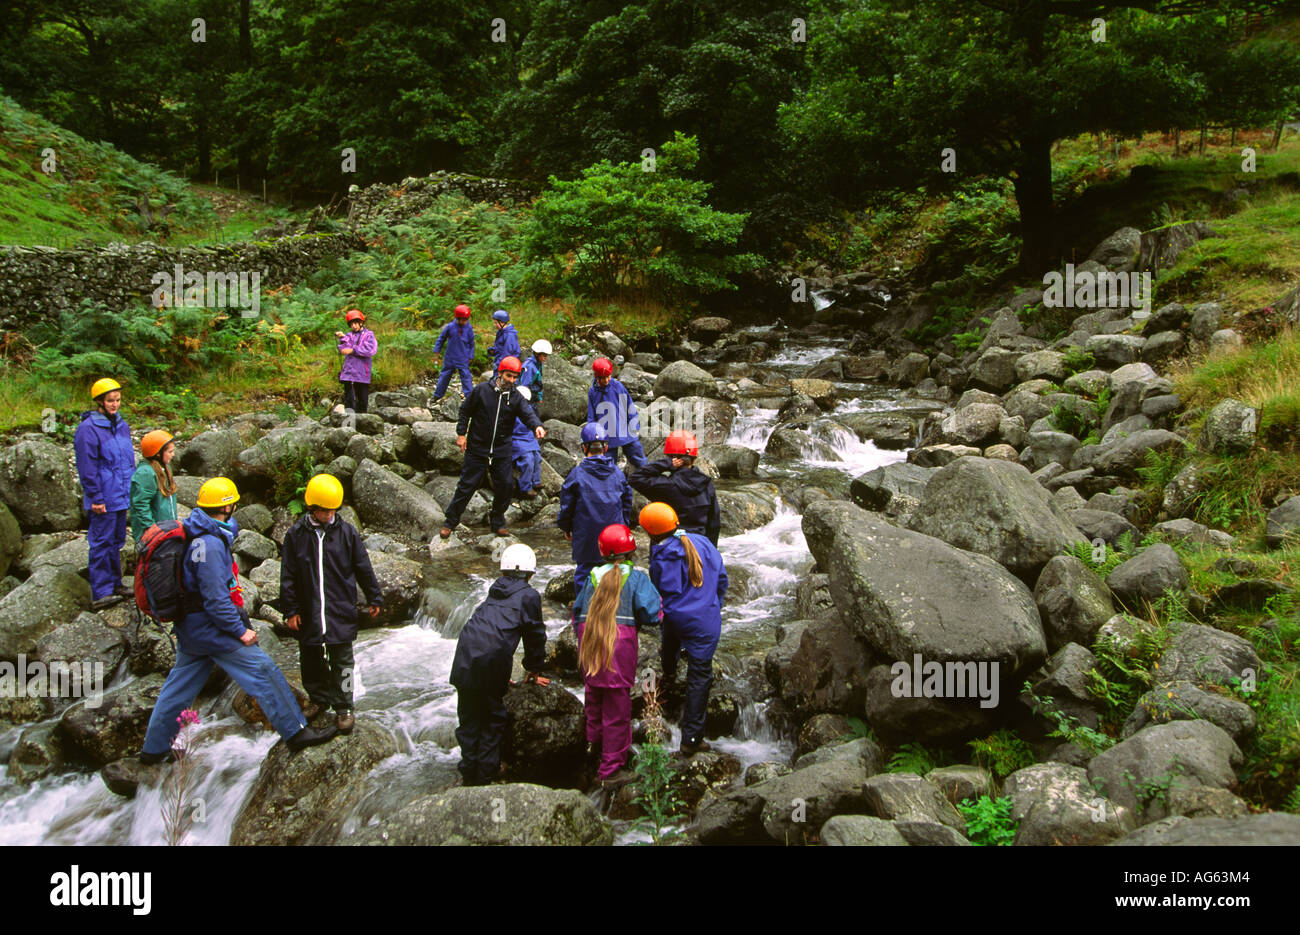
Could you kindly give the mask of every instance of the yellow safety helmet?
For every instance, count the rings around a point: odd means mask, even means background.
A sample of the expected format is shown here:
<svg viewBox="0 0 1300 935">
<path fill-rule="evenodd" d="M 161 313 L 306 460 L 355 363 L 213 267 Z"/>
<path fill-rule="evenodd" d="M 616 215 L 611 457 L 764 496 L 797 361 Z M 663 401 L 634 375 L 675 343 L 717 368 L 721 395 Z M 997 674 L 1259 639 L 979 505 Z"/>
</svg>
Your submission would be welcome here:
<svg viewBox="0 0 1300 935">
<path fill-rule="evenodd" d="M 313 506 L 331 510 L 339 509 L 343 500 L 343 488 L 339 480 L 330 474 L 323 473 L 312 476 L 307 485 L 304 498 L 305 504 L 309 507 Z"/>
<path fill-rule="evenodd" d="M 105 377 L 98 380 L 92 385 L 90 393 L 92 400 L 97 400 L 103 395 L 114 390 L 120 390 L 121 386 L 115 379 Z"/>
<path fill-rule="evenodd" d="M 223 477 L 215 477 L 204 483 L 200 489 L 197 500 L 197 506 L 207 508 L 220 507 L 232 504 L 238 501 L 240 496 L 235 484 L 230 479 Z"/>
</svg>

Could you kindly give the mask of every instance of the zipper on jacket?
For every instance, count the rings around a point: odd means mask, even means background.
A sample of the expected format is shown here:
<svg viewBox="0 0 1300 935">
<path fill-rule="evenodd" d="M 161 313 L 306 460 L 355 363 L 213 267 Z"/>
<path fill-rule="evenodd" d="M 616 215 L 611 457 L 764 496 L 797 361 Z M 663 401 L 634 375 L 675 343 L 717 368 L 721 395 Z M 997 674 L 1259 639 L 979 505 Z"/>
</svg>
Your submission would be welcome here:
<svg viewBox="0 0 1300 935">
<path fill-rule="evenodd" d="M 325 532 L 324 527 L 320 527 L 316 532 L 318 543 L 318 584 L 320 608 L 320 620 L 322 631 L 322 644 L 326 643 L 325 592 L 324 590 L 323 569 L 324 560 L 323 555 L 323 543 Z"/>
</svg>

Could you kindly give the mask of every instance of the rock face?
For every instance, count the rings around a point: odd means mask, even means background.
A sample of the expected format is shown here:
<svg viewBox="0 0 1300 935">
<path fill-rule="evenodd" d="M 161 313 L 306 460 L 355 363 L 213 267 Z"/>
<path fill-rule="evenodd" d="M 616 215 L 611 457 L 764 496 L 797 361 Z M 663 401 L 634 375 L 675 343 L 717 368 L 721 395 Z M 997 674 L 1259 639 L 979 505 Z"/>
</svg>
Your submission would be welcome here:
<svg viewBox="0 0 1300 935">
<path fill-rule="evenodd" d="M 420 537 L 427 541 L 438 531 L 445 519 L 443 509 L 431 495 L 369 459 L 361 460 L 353 479 L 353 500 L 359 514 L 368 527 L 375 526 L 387 532 Z"/>
<path fill-rule="evenodd" d="M 155 674 L 140 678 L 97 698 L 92 696 L 68 709 L 60 721 L 59 731 L 68 753 L 96 767 L 138 752 L 143 743 L 150 715 L 164 681 L 163 675 Z"/>
<path fill-rule="evenodd" d="M 911 529 L 969 551 L 990 557 L 1027 583 L 1034 583 L 1047 561 L 1086 540 L 1044 490 L 1022 466 L 1003 461 L 981 458 L 962 458 L 940 470 L 930 479 L 919 507 L 908 524 Z"/>
<path fill-rule="evenodd" d="M 1028 589 L 994 561 L 953 547 L 930 536 L 893 527 L 878 517 L 843 503 L 826 501 L 809 505 L 801 524 L 811 551 L 829 575 L 831 592 L 843 618 L 853 623 L 875 652 L 889 660 L 911 663 L 918 652 L 928 662 L 998 661 L 1006 675 L 1039 663 L 1045 655 L 1046 647 L 1037 608 Z M 917 581 L 927 582 L 923 601 L 917 590 Z"/>
<path fill-rule="evenodd" d="M 91 595 L 89 584 L 75 572 L 54 567 L 36 569 L 29 578 L 0 599 L 0 659 L 14 659 L 21 653 L 30 653 L 38 641 L 62 622 L 73 619 L 89 603 Z"/>
<path fill-rule="evenodd" d="M 1004 794 L 1013 800 L 1013 815 L 1019 822 L 1014 844 L 1019 845 L 1091 845 L 1108 843 L 1130 832 L 1136 825 L 1131 808 L 1118 806 L 1100 795 L 1090 786 L 1088 773 L 1081 768 L 1061 763 L 1052 762 L 1036 764 L 1013 773 L 1004 783 Z"/>
<path fill-rule="evenodd" d="M 24 441 L 0 450 L 0 501 L 7 505 L 23 528 L 29 530 L 71 530 L 81 525 L 81 499 L 78 490 L 75 471 L 70 468 L 67 452 L 51 442 L 37 439 Z"/>
<path fill-rule="evenodd" d="M 338 838 L 338 825 L 360 792 L 360 784 L 354 781 L 397 752 L 396 742 L 388 731 L 364 716 L 358 719 L 353 734 L 293 753 L 281 740 L 272 748 L 232 829 L 231 845 L 334 843 Z"/>
<path fill-rule="evenodd" d="M 585 718 L 582 702 L 557 685 L 543 686 L 525 683 L 510 686 L 504 700 L 510 718 L 501 752 L 506 775 L 513 780 L 544 782 L 550 785 L 580 785 L 586 747 Z"/>
<path fill-rule="evenodd" d="M 417 800 L 379 819 L 378 824 L 369 825 L 340 843 L 359 845 L 427 846 L 432 845 L 612 845 L 612 832 L 585 794 L 569 789 L 551 789 L 538 785 L 513 783 L 486 787 L 456 787 Z"/>
<path fill-rule="evenodd" d="M 655 397 L 667 396 L 673 399 L 690 396 L 717 398 L 720 394 L 714 379 L 708 372 L 687 360 L 677 360 L 664 367 L 654 382 L 653 393 Z M 549 391 L 549 381 L 546 385 Z"/>
<path fill-rule="evenodd" d="M 1227 788 L 1236 781 L 1235 769 L 1242 761 L 1241 751 L 1226 732 L 1208 721 L 1196 720 L 1152 725 L 1095 757 L 1088 766 L 1088 778 L 1105 792 L 1108 799 L 1137 813 L 1162 804 L 1163 795 L 1173 783 Z"/>
</svg>

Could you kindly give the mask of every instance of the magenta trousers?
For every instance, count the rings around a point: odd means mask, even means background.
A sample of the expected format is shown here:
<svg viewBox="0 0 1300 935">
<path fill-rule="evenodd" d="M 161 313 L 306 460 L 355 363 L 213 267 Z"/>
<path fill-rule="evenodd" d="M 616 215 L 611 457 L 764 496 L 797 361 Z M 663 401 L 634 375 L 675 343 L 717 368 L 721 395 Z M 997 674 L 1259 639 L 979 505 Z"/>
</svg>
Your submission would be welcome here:
<svg viewBox="0 0 1300 935">
<path fill-rule="evenodd" d="M 601 688 L 588 685 L 585 689 L 586 735 L 588 742 L 601 744 L 601 759 L 596 778 L 603 780 L 610 777 L 624 766 L 631 740 L 631 697 L 629 688 Z"/>
</svg>

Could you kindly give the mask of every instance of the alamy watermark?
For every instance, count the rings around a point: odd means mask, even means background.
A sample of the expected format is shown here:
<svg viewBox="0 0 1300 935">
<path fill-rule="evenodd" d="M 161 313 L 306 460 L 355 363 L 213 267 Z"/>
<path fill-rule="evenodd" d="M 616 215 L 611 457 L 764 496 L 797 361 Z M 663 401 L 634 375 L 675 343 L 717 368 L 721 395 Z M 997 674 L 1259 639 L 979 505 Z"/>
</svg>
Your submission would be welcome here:
<svg viewBox="0 0 1300 935">
<path fill-rule="evenodd" d="M 256 317 L 260 314 L 260 295 L 261 271 L 239 272 L 210 270 L 205 273 L 193 270 L 187 271 L 178 262 L 171 271 L 160 271 L 152 275 L 150 283 L 156 287 L 151 296 L 155 308 L 196 307 L 241 308 L 241 317 L 249 318 Z"/>
<path fill-rule="evenodd" d="M 912 662 L 898 661 L 893 663 L 890 670 L 893 680 L 890 687 L 891 693 L 895 698 L 979 698 L 981 708 L 997 707 L 999 696 L 998 661 L 950 661 L 942 663 L 933 660 L 926 663 L 918 652 Z"/>
<path fill-rule="evenodd" d="M 84 698 L 87 708 L 96 709 L 102 704 L 104 692 L 104 665 L 102 661 L 86 661 L 69 663 L 62 660 L 43 661 L 37 660 L 27 661 L 25 654 L 19 654 L 16 662 L 0 661 L 0 698 Z"/>
<path fill-rule="evenodd" d="M 1077 271 L 1072 263 L 1067 263 L 1064 275 L 1054 271 L 1044 275 L 1043 305 L 1047 307 L 1088 308 L 1133 308 L 1133 318 L 1141 319 L 1149 316 L 1152 298 L 1151 273 L 1129 273 Z"/>
</svg>

